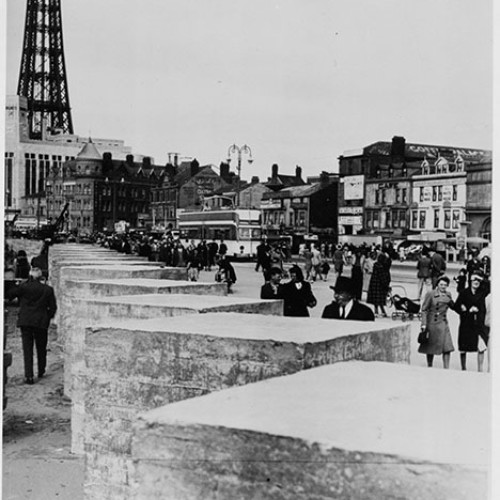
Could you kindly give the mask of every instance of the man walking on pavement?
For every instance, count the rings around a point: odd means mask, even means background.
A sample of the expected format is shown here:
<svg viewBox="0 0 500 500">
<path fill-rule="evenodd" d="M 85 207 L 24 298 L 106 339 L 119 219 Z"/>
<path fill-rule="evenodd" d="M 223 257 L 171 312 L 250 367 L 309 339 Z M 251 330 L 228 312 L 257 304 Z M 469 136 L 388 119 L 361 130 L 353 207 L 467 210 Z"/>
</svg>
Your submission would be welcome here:
<svg viewBox="0 0 500 500">
<path fill-rule="evenodd" d="M 443 257 L 432 248 L 429 252 L 431 263 L 431 269 L 432 287 L 435 288 L 437 284 L 438 279 L 441 275 L 445 273 L 446 269 L 446 263 Z"/>
<path fill-rule="evenodd" d="M 21 330 L 24 360 L 25 382 L 30 385 L 34 384 L 33 361 L 34 345 L 36 345 L 38 368 L 38 378 L 42 378 L 45 373 L 49 322 L 56 314 L 57 306 L 53 288 L 41 282 L 42 276 L 42 270 L 38 267 L 32 267 L 28 281 L 10 289 L 7 294 L 7 299 L 18 298 L 20 304 L 17 325 Z"/>
<path fill-rule="evenodd" d="M 424 247 L 422 250 L 417 263 L 417 277 L 419 281 L 418 286 L 418 300 L 420 301 L 422 297 L 422 293 L 425 287 L 427 292 L 432 287 L 431 275 L 431 271 L 432 263 L 430 258 L 428 254 L 428 250 Z"/>
</svg>

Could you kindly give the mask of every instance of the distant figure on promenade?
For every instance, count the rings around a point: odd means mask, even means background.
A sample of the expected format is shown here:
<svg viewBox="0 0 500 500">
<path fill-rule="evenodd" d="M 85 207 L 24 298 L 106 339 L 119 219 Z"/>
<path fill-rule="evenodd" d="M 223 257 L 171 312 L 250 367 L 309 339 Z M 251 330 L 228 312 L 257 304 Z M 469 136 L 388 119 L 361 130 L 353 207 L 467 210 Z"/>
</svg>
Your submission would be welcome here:
<svg viewBox="0 0 500 500">
<path fill-rule="evenodd" d="M 25 382 L 30 385 L 34 384 L 33 361 L 33 355 L 34 345 L 36 345 L 38 374 L 39 379 L 44 376 L 46 368 L 46 359 L 49 323 L 56 313 L 57 307 L 53 289 L 40 281 L 43 277 L 41 268 L 33 267 L 30 272 L 29 280 L 10 289 L 7 295 L 8 299 L 18 298 L 20 304 L 17 325 L 21 329 L 24 361 Z"/>
<path fill-rule="evenodd" d="M 351 279 L 344 277 L 339 277 L 335 285 L 330 287 L 334 292 L 334 301 L 325 307 L 322 314 L 322 318 L 367 321 L 375 321 L 375 316 L 371 309 L 357 300 L 356 295 L 356 286 Z"/>
<path fill-rule="evenodd" d="M 336 275 L 336 279 L 340 276 L 342 275 L 344 264 L 344 253 L 342 249 L 342 245 L 338 244 L 333 254 L 333 263 L 334 271 Z"/>
<path fill-rule="evenodd" d="M 316 306 L 317 302 L 315 297 L 313 294 L 310 283 L 304 280 L 304 277 L 302 271 L 298 266 L 294 265 L 289 269 L 290 281 L 282 286 L 282 296 L 284 300 L 284 316 L 306 317 L 310 316 L 308 309 Z"/>
<path fill-rule="evenodd" d="M 446 263 L 444 259 L 441 254 L 437 253 L 434 249 L 430 249 L 429 253 L 431 261 L 431 271 L 432 287 L 435 289 L 439 278 L 445 273 L 446 269 Z"/>
<path fill-rule="evenodd" d="M 422 297 L 423 291 L 428 292 L 432 287 L 432 280 L 431 273 L 432 263 L 431 259 L 428 254 L 428 251 L 424 246 L 418 259 L 416 268 L 417 268 L 418 287 L 417 298 L 419 302 Z"/>
<path fill-rule="evenodd" d="M 457 293 L 461 293 L 462 291 L 466 289 L 467 283 L 467 273 L 465 268 L 461 268 L 457 276 L 453 278 L 456 283 L 456 287 Z"/>
<path fill-rule="evenodd" d="M 387 302 L 387 298 L 390 287 L 391 278 L 389 268 L 390 264 L 389 257 L 383 252 L 378 254 L 377 259 L 373 266 L 373 270 L 368 290 L 367 298 L 367 302 L 374 306 L 375 317 L 380 309 L 382 317 L 387 317 L 385 306 Z"/>
<path fill-rule="evenodd" d="M 261 288 L 260 299 L 282 299 L 282 287 L 281 282 L 282 276 L 282 272 L 281 268 L 277 267 L 273 267 L 269 269 L 268 274 L 269 279 Z"/>
<path fill-rule="evenodd" d="M 468 279 L 468 284 L 470 287 L 470 281 L 472 276 L 474 272 L 480 271 L 482 266 L 479 257 L 479 249 L 474 248 L 471 252 L 467 261 L 466 267 Z"/>
<path fill-rule="evenodd" d="M 368 251 L 363 263 L 362 270 L 363 268 L 363 291 L 367 293 L 373 270 L 373 266 L 376 260 L 376 253 L 372 250 Z"/>
<path fill-rule="evenodd" d="M 16 258 L 14 263 L 15 269 L 15 277 L 19 279 L 28 279 L 30 274 L 30 264 L 29 264 L 26 252 L 23 250 L 18 250 Z"/>
<path fill-rule="evenodd" d="M 355 250 L 353 254 L 352 261 L 351 277 L 354 291 L 354 295 L 357 300 L 361 300 L 362 296 L 363 286 L 363 272 L 362 265 L 364 261 L 362 253 L 360 250 Z"/>
<path fill-rule="evenodd" d="M 228 248 L 223 239 L 221 239 L 220 242 L 218 249 L 218 250 L 220 256 L 224 256 L 227 254 Z"/>
<path fill-rule="evenodd" d="M 304 259 L 304 263 L 305 279 L 308 281 L 312 280 L 313 270 L 313 266 L 312 262 L 313 254 L 311 250 L 307 245 L 303 250 L 302 255 Z"/>
<path fill-rule="evenodd" d="M 264 274 L 269 270 L 270 266 L 270 248 L 267 242 L 267 239 L 263 239 L 260 243 L 256 248 L 256 255 L 257 259 L 255 269 L 257 273 L 261 267 Z"/>
<path fill-rule="evenodd" d="M 221 281 L 224 281 L 227 285 L 227 293 L 233 293 L 232 286 L 237 280 L 236 274 L 234 268 L 228 259 L 227 255 L 223 254 L 219 259 L 218 266 L 219 264 L 219 269 L 218 273 L 221 278 Z"/>
<path fill-rule="evenodd" d="M 454 351 L 453 343 L 447 319 L 447 312 L 449 308 L 453 307 L 453 302 L 451 294 L 447 289 L 449 285 L 450 281 L 447 276 L 443 275 L 437 279 L 436 289 L 429 291 L 425 296 L 421 308 L 421 330 L 427 329 L 429 333 L 429 337 L 428 342 L 419 345 L 418 352 L 426 354 L 428 368 L 433 366 L 433 360 L 435 355 L 442 355 L 443 359 L 443 366 L 446 370 L 449 368 L 451 352 Z"/>
<path fill-rule="evenodd" d="M 208 271 L 211 271 L 211 267 L 216 265 L 216 260 L 219 248 L 217 243 L 214 238 L 207 246 L 208 248 Z"/>
<path fill-rule="evenodd" d="M 458 333 L 458 349 L 460 353 L 461 370 L 466 370 L 466 358 L 468 352 L 478 352 L 477 363 L 478 371 L 483 372 L 484 354 L 487 348 L 488 340 L 485 330 L 485 319 L 486 311 L 485 296 L 481 290 L 481 285 L 483 281 L 483 275 L 478 271 L 472 274 L 468 288 L 462 291 L 457 298 L 454 305 L 454 309 L 460 316 L 460 321 Z"/>
</svg>

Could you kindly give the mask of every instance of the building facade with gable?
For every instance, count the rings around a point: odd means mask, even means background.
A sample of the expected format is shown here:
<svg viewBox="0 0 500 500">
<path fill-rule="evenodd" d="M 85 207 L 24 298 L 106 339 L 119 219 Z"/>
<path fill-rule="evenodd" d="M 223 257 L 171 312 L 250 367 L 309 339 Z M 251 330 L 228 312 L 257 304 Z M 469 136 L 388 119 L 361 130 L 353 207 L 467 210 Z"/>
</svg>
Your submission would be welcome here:
<svg viewBox="0 0 500 500">
<path fill-rule="evenodd" d="M 101 155 L 93 141 L 89 140 L 73 159 L 51 168 L 46 183 L 46 195 L 49 220 L 55 220 L 68 203 L 68 211 L 64 230 L 81 234 L 90 234 L 94 232 L 114 231 L 116 222 L 123 221 L 131 228 L 144 228 L 151 224 L 150 217 L 150 206 L 151 192 L 162 180 L 164 173 L 164 167 L 153 165 L 149 157 L 143 157 L 141 162 L 134 161 L 133 155 L 127 155 L 124 160 L 116 159 L 108 152 Z"/>
<path fill-rule="evenodd" d="M 491 151 L 476 149 L 407 143 L 404 137 L 395 136 L 391 142 L 378 142 L 354 151 L 348 151 L 339 158 L 339 234 L 360 237 L 364 235 L 375 235 L 391 238 L 404 238 L 408 235 L 440 231 L 449 236 L 457 234 L 463 224 L 469 224 L 468 236 L 478 236 L 482 229 L 486 234 L 491 215 L 491 192 L 488 188 L 491 184 Z"/>
</svg>

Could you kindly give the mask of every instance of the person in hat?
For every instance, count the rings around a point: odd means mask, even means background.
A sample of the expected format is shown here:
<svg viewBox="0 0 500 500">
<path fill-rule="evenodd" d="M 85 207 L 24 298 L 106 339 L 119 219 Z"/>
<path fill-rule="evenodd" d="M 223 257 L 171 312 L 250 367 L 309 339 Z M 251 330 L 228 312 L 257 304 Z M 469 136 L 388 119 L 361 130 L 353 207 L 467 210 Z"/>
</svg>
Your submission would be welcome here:
<svg viewBox="0 0 500 500">
<path fill-rule="evenodd" d="M 24 360 L 25 382 L 30 385 L 34 383 L 33 362 L 34 345 L 36 346 L 38 366 L 38 377 L 41 378 L 45 375 L 48 334 L 48 327 L 57 310 L 57 305 L 53 288 L 41 282 L 43 278 L 42 271 L 39 267 L 31 267 L 29 279 L 21 284 L 10 289 L 7 294 L 8 299 L 19 298 L 19 309 L 17 325 L 21 330 Z"/>
<path fill-rule="evenodd" d="M 488 339 L 486 335 L 485 322 L 486 311 L 485 294 L 482 289 L 482 284 L 484 280 L 483 274 L 479 271 L 475 271 L 471 274 L 469 286 L 459 294 L 453 308 L 460 316 L 460 321 L 458 335 L 458 345 L 462 370 L 466 370 L 466 363 L 467 353 L 474 352 L 478 353 L 477 363 L 478 371 L 483 371 L 484 358 L 484 354 L 487 348 Z"/>
<path fill-rule="evenodd" d="M 329 286 L 334 292 L 334 301 L 325 307 L 322 314 L 322 318 L 351 320 L 364 321 L 374 321 L 375 317 L 373 312 L 370 307 L 358 301 L 356 297 L 356 287 L 350 278 L 340 276 L 337 280 L 335 286 Z"/>
</svg>

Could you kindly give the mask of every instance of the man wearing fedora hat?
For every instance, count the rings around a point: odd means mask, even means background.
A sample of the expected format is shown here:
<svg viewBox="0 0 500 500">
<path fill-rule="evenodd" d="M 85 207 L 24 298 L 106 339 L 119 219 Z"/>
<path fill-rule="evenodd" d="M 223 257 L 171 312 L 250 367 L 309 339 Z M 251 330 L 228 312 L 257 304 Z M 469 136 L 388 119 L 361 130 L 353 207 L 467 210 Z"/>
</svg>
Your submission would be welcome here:
<svg viewBox="0 0 500 500">
<path fill-rule="evenodd" d="M 356 293 L 355 286 L 350 278 L 339 276 L 335 285 L 330 287 L 334 292 L 334 301 L 325 307 L 321 318 L 336 319 L 341 319 L 363 321 L 375 321 L 374 312 L 367 306 L 359 302 L 355 297 Z"/>
</svg>

